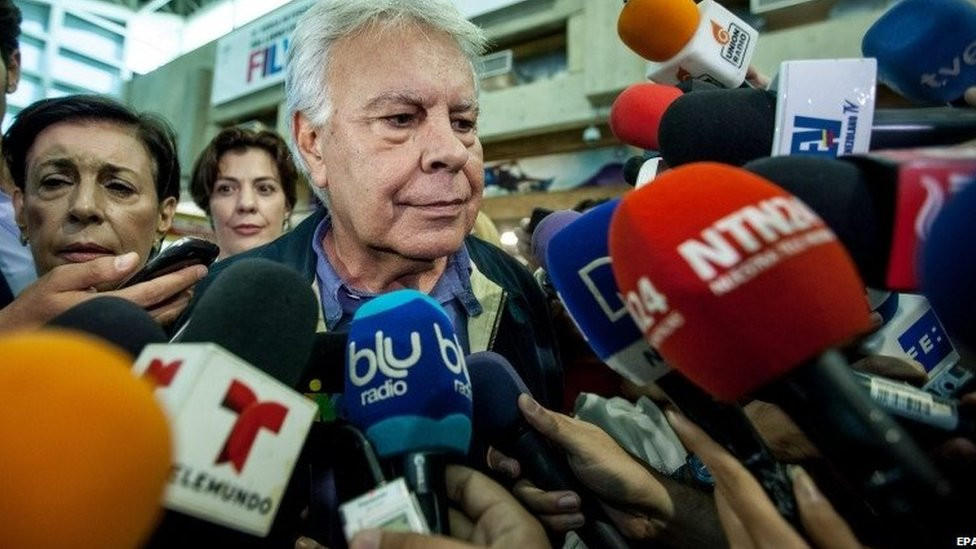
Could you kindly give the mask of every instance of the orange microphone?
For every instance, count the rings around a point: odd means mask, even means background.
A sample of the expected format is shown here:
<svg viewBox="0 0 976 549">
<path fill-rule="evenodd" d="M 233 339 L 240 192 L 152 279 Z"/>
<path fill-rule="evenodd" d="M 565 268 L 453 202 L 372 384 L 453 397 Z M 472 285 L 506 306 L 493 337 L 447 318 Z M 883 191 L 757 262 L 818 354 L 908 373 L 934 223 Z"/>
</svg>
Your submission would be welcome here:
<svg viewBox="0 0 976 549">
<path fill-rule="evenodd" d="M 645 82 L 631 85 L 619 94 L 612 104 L 609 117 L 609 124 L 612 132 L 616 138 L 625 143 L 643 149 L 655 151 L 660 150 L 658 135 L 659 128 L 662 117 L 669 106 L 683 94 L 678 87 Z"/>
<path fill-rule="evenodd" d="M 758 38 L 758 32 L 714 0 L 702 0 L 697 4 L 692 0 L 627 0 L 618 19 L 618 36 L 633 51 L 650 62 L 647 72 L 648 79 L 663 84 L 676 84 L 688 78 L 700 78 L 732 89 L 743 84 Z"/>
<path fill-rule="evenodd" d="M 105 549 L 137 547 L 146 540 L 160 516 L 164 485 L 170 472 L 171 455 L 170 430 L 162 410 L 154 399 L 151 384 L 130 372 L 131 359 L 122 351 L 83 334 L 59 329 L 9 335 L 0 339 L 0 442 L 0 547 L 87 547 Z"/>
</svg>

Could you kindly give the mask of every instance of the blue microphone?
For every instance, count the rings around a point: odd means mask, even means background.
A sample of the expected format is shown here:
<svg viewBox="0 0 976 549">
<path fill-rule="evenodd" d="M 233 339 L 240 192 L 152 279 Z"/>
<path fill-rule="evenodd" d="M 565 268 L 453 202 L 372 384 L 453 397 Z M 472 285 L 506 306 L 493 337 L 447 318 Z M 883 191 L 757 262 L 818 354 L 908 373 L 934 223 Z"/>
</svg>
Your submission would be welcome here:
<svg viewBox="0 0 976 549">
<path fill-rule="evenodd" d="M 976 184 L 971 183 L 947 204 L 936 218 L 922 250 L 921 264 L 923 292 L 941 319 L 948 333 L 969 353 L 976 352 L 976 288 L 973 282 L 976 278 L 976 255 L 964 251 L 968 247 L 964 243 L 976 233 L 976 223 L 972 214 L 976 211 Z"/>
<path fill-rule="evenodd" d="M 651 347 L 628 312 L 613 275 L 607 237 L 612 216 L 621 199 L 615 199 L 593 208 L 555 234 L 547 246 L 549 275 L 566 309 L 597 356 L 615 371 L 638 385 L 655 382 L 678 408 L 741 461 L 753 474 L 764 488 L 783 516 L 797 524 L 799 520 L 790 482 L 783 465 L 775 460 L 739 406 L 718 402 L 669 366 L 655 349 Z"/>
<path fill-rule="evenodd" d="M 403 468 L 406 482 L 417 496 L 432 532 L 448 533 L 447 513 L 443 467 L 448 456 L 463 456 L 468 453 L 471 437 L 472 397 L 470 380 L 461 347 L 450 319 L 437 302 L 420 292 L 413 290 L 398 290 L 374 298 L 359 308 L 350 325 L 347 352 L 347 367 L 342 407 L 349 422 L 363 431 L 375 448 L 379 458 L 397 458 Z"/>
<path fill-rule="evenodd" d="M 976 6 L 967 0 L 901 0 L 881 16 L 867 31 L 862 41 L 862 52 L 867 57 L 876 57 L 878 64 L 878 79 L 905 97 L 923 103 L 946 103 L 960 99 L 968 87 L 976 85 Z"/>
</svg>

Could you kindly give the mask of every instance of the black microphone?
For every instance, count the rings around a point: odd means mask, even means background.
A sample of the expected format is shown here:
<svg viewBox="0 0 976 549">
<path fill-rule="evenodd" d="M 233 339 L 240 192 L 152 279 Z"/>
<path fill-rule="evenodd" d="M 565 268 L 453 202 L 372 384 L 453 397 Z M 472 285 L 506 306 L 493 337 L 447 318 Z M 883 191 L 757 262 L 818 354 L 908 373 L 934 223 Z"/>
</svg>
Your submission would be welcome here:
<svg viewBox="0 0 976 549">
<path fill-rule="evenodd" d="M 703 90 L 682 95 L 673 101 L 661 117 L 658 140 L 662 157 L 672 167 L 696 161 L 714 161 L 740 166 L 750 161 L 770 155 L 772 151 L 776 114 L 776 93 L 755 89 L 735 89 L 731 90 Z M 976 138 L 976 112 L 971 110 L 935 107 L 906 109 L 875 109 L 871 134 L 871 150 L 912 148 L 955 144 Z"/>
<path fill-rule="evenodd" d="M 298 387 L 314 345 L 314 334 L 318 318 L 318 304 L 310 285 L 297 271 L 281 264 L 259 258 L 247 258 L 238 261 L 220 273 L 200 299 L 186 327 L 177 338 L 177 342 L 214 342 L 292 388 Z"/>
<path fill-rule="evenodd" d="M 166 334 L 156 321 L 141 307 L 125 299 L 114 296 L 98 296 L 69 308 L 49 321 L 46 326 L 76 330 L 95 336 L 124 350 L 134 358 L 140 354 L 145 346 L 152 343 L 161 343 L 167 341 Z"/>
<path fill-rule="evenodd" d="M 613 548 L 630 547 L 597 503 L 597 498 L 576 479 L 563 455 L 558 452 L 524 420 L 517 405 L 517 397 L 523 393 L 531 394 L 510 363 L 501 355 L 488 351 L 474 353 L 466 357 L 474 395 L 474 427 L 491 445 L 520 462 L 525 477 L 544 490 L 570 490 L 579 494 L 586 523 L 575 531 L 588 547 Z"/>
</svg>

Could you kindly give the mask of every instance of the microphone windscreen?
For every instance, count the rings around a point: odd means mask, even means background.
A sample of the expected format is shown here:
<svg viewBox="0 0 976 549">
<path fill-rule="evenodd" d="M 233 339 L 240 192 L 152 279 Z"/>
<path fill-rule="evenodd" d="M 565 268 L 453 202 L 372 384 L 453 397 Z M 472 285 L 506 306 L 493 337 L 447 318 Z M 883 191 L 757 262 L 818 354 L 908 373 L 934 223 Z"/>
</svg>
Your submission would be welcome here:
<svg viewBox="0 0 976 549">
<path fill-rule="evenodd" d="M 799 155 L 768 157 L 747 163 L 743 168 L 769 180 L 801 200 L 815 211 L 831 229 L 847 250 L 858 269 L 860 276 L 870 285 L 881 287 L 886 267 L 885 246 L 881 241 L 879 226 L 881 222 L 875 214 L 875 207 L 862 171 L 856 165 L 835 159 L 816 156 Z"/>
<path fill-rule="evenodd" d="M 531 247 L 532 253 L 536 260 L 543 270 L 548 272 L 548 259 L 547 252 L 549 244 L 554 236 L 565 227 L 581 216 L 582 214 L 574 210 L 561 210 L 552 213 L 545 217 L 537 226 L 535 230 L 532 234 Z"/>
<path fill-rule="evenodd" d="M 438 303 L 420 291 L 403 289 L 377 296 L 359 308 L 350 324 L 343 408 L 349 421 L 367 435 L 382 458 L 411 452 L 436 450 L 460 454 L 467 453 L 471 437 L 471 388 L 461 346 L 449 317 Z"/>
<path fill-rule="evenodd" d="M 658 134 L 662 116 L 668 108 L 683 93 L 677 87 L 647 82 L 631 85 L 619 94 L 612 104 L 609 117 L 609 125 L 614 136 L 619 140 L 627 144 L 643 149 L 657 151 L 659 147 Z"/>
<path fill-rule="evenodd" d="M 641 168 L 646 160 L 643 155 L 636 155 L 629 158 L 625 163 L 623 169 L 624 180 L 633 187 L 637 184 Z"/>
<path fill-rule="evenodd" d="M 629 0 L 624 6 L 618 18 L 618 35 L 624 44 L 640 56 L 650 61 L 663 62 L 675 56 L 692 38 L 698 28 L 700 17 L 696 4 L 690 0 Z"/>
<path fill-rule="evenodd" d="M 944 103 L 960 99 L 967 88 L 976 84 L 976 23 L 976 5 L 967 0 L 903 0 L 896 3 L 867 30 L 862 41 L 862 51 L 865 57 L 877 58 L 878 79 L 905 97 L 920 102 Z"/>
<path fill-rule="evenodd" d="M 965 243 L 976 234 L 976 222 L 973 217 L 976 210 L 976 184 L 970 183 L 967 187 L 954 196 L 944 207 L 933 223 L 922 251 L 922 287 L 925 295 L 950 334 L 971 351 L 976 351 L 976 279 L 976 255 L 964 250 L 969 248 Z"/>
<path fill-rule="evenodd" d="M 292 388 L 298 386 L 311 354 L 318 317 L 318 304 L 310 285 L 298 272 L 284 265 L 261 258 L 246 258 L 235 262 L 219 274 L 201 298 L 179 340 L 187 343 L 206 342 L 215 343 Z"/>
<path fill-rule="evenodd" d="M 507 359 L 496 353 L 489 351 L 471 353 L 466 360 L 471 378 L 474 400 L 473 420 L 480 436 L 492 444 L 515 438 L 524 421 L 517 404 L 518 396 L 523 393 L 532 394 Z"/>
<path fill-rule="evenodd" d="M 141 307 L 128 300 L 114 296 L 100 296 L 83 302 L 68 309 L 49 321 L 46 326 L 76 330 L 99 338 L 124 350 L 131 356 L 130 361 L 140 354 L 147 344 L 166 342 L 168 338 L 159 324 Z"/>
<path fill-rule="evenodd" d="M 648 185 L 626 195 L 611 220 L 609 244 L 615 278 L 630 312 L 652 347 L 658 348 L 667 362 L 701 387 L 722 400 L 736 401 L 831 347 L 847 341 L 871 328 L 864 288 L 849 256 L 820 218 L 802 202 L 766 180 L 741 169 L 714 163 L 697 163 L 667 172 Z"/>
<path fill-rule="evenodd" d="M 43 330 L 0 337 L 0 401 L 0 437 L 4 449 L 0 453 L 0 547 L 64 547 L 133 548 L 144 542 L 160 516 L 164 484 L 170 475 L 171 455 L 170 431 L 163 412 L 153 397 L 151 384 L 131 374 L 131 358 L 121 351 L 92 337 L 69 331 Z"/>
<path fill-rule="evenodd" d="M 774 93 L 756 89 L 731 89 L 733 90 L 698 91 L 681 95 L 667 109 L 661 119 L 658 136 L 660 154 L 670 167 L 697 161 L 711 161 L 740 166 L 751 160 L 769 156 L 772 150 L 776 107 L 776 97 Z"/>
</svg>

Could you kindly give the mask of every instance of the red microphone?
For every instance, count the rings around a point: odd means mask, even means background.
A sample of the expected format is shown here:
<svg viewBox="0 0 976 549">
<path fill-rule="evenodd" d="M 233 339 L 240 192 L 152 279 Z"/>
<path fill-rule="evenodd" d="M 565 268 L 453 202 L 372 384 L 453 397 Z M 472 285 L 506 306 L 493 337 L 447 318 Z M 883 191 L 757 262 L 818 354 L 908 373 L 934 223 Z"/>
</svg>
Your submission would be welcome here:
<svg viewBox="0 0 976 549">
<path fill-rule="evenodd" d="M 631 85 L 619 94 L 612 104 L 609 117 L 609 124 L 612 132 L 616 138 L 625 143 L 642 149 L 659 151 L 658 130 L 662 116 L 671 103 L 683 94 L 678 87 L 647 82 Z"/>
<path fill-rule="evenodd" d="M 693 163 L 668 172 L 624 198 L 610 223 L 609 246 L 614 274 L 628 309 L 652 346 L 674 367 L 719 399 L 733 402 L 755 395 L 779 405 L 795 420 L 833 465 L 874 508 L 890 517 L 918 519 L 935 508 L 944 508 L 949 486 L 905 432 L 869 398 L 853 377 L 846 362 L 834 348 L 871 329 L 864 287 L 849 256 L 825 223 L 797 198 L 760 177 L 735 167 L 713 163 Z"/>
</svg>

